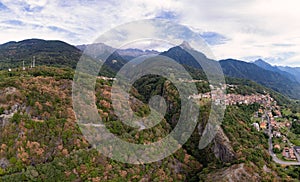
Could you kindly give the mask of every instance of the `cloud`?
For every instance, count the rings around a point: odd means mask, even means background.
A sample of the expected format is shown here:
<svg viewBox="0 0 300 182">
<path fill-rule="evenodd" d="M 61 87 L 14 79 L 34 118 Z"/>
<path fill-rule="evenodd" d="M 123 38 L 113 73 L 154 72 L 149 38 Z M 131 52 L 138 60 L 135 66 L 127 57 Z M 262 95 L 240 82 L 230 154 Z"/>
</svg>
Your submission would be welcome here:
<svg viewBox="0 0 300 182">
<path fill-rule="evenodd" d="M 9 9 L 4 5 L 4 4 L 0 2 L 0 9 L 1 11 Z"/>
<path fill-rule="evenodd" d="M 3 4 L 7 7 L 9 7 L 10 12 L 1 12 L 2 15 L 0 20 L 16 20 L 21 21 L 28 25 L 32 24 L 36 24 L 40 25 L 42 29 L 47 26 L 59 27 L 78 34 L 77 38 L 69 36 L 64 38 L 64 40 L 74 44 L 79 43 L 88 43 L 93 41 L 100 34 L 120 24 L 143 18 L 154 18 L 157 12 L 162 12 L 161 16 L 165 15 L 162 10 L 166 7 L 166 2 L 162 3 L 159 1 L 148 2 L 134 1 L 134 0 L 123 2 L 111 0 L 109 1 L 94 1 L 90 0 L 78 1 L 80 0 L 68 1 L 53 0 L 51 1 L 26 0 L 17 1 L 3 0 Z M 51 30 L 50 28 L 49 33 L 51 34 L 55 33 L 59 34 L 58 30 Z M 3 36 L 0 41 L 4 42 L 9 40 Z M 20 31 L 20 34 L 29 34 Z"/>
<path fill-rule="evenodd" d="M 229 39 L 225 37 L 225 36 L 215 32 L 204 32 L 200 34 L 202 35 L 201 36 L 209 45 L 213 45 L 224 44 L 228 41 L 229 41 Z"/>
<path fill-rule="evenodd" d="M 213 52 L 218 59 L 224 59 L 230 57 L 240 59 L 253 56 L 268 57 L 274 57 L 283 52 L 296 52 L 293 57 L 285 58 L 285 63 L 296 65 L 300 65 L 298 58 L 300 55 L 300 24 L 299 20 L 300 16 L 298 9 L 300 1 L 294 0 L 289 0 L 285 1 L 277 0 L 252 0 L 248 1 L 232 0 L 223 1 L 211 0 L 196 1 L 190 0 L 183 1 L 173 0 L 168 0 L 164 1 L 158 0 L 149 1 L 131 0 L 126 1 L 108 0 L 101 1 L 93 0 L 76 0 L 72 1 L 48 0 L 22 0 L 16 1 L 6 0 L 2 0 L 0 4 L 0 42 L 2 43 L 13 40 L 20 40 L 34 37 L 48 39 L 59 39 L 74 44 L 92 43 L 98 36 L 116 26 L 133 21 L 142 19 L 157 18 L 168 19 L 186 25 L 194 31 L 202 36 L 210 46 Z"/>
<path fill-rule="evenodd" d="M 288 64 L 294 66 L 298 64 L 294 64 L 294 61 L 296 57 L 298 61 L 299 59 L 300 61 L 299 57 L 296 52 L 276 52 L 278 53 L 273 53 L 275 54 L 271 56 L 273 57 L 265 57 L 257 55 L 258 56 L 248 56 L 243 58 L 243 60 L 250 61 L 250 62 L 254 61 L 258 59 L 261 59 L 268 62 L 269 63 L 273 65 L 277 65 L 284 66 L 288 63 Z"/>
<path fill-rule="evenodd" d="M 276 0 L 271 1 L 265 0 L 238 1 L 232 0 L 222 2 L 213 0 L 211 1 L 202 1 L 189 6 L 192 1 L 183 1 L 181 7 L 190 7 L 185 9 L 181 9 L 181 18 L 180 22 L 189 25 L 202 29 L 219 33 L 226 36 L 229 40 L 225 44 L 213 46 L 211 47 L 217 58 L 222 59 L 230 57 L 241 59 L 244 57 L 251 56 L 272 57 L 281 52 L 287 52 L 292 51 L 299 55 L 299 40 L 300 24 L 299 20 L 300 16 L 298 12 L 299 2 L 295 0 L 282 1 Z M 292 64 L 296 65 L 300 65 L 299 61 L 295 60 Z M 291 64 L 290 58 L 287 58 L 286 62 Z M 284 44 L 290 46 L 281 46 Z"/>
<path fill-rule="evenodd" d="M 21 21 L 17 20 L 5 20 L 7 21 L 2 21 L 1 23 L 9 25 L 21 26 L 25 24 Z"/>
<path fill-rule="evenodd" d="M 42 11 L 43 7 L 37 6 L 38 7 L 25 6 L 24 9 L 26 12 L 34 13 Z"/>
<path fill-rule="evenodd" d="M 296 45 L 294 44 L 290 44 L 278 43 L 274 43 L 273 46 L 284 47 L 291 47 Z"/>
<path fill-rule="evenodd" d="M 159 18 L 171 20 L 174 20 L 179 16 L 175 13 L 177 12 L 170 11 L 166 11 L 162 10 L 164 11 L 158 12 L 158 13 L 155 17 L 155 18 Z"/>
</svg>

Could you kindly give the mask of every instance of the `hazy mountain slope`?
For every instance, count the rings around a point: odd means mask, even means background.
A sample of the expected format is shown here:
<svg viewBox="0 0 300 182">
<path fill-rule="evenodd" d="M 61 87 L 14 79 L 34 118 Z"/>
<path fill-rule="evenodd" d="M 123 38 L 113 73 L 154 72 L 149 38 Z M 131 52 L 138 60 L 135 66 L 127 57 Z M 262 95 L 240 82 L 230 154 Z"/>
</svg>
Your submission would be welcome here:
<svg viewBox="0 0 300 182">
<path fill-rule="evenodd" d="M 225 60 L 221 60 L 220 63 L 223 69 L 224 74 L 230 77 L 249 79 L 272 89 L 288 96 L 292 98 L 296 98 L 299 99 L 300 97 L 300 86 L 298 82 L 290 80 L 290 79 L 276 72 L 271 71 L 263 69 L 254 64 L 232 59 L 229 59 Z"/>
<path fill-rule="evenodd" d="M 137 57 L 151 54 L 159 54 L 159 52 L 154 50 L 144 50 L 146 51 L 138 49 L 129 48 L 127 49 L 118 49 L 117 51 L 124 59 L 129 60 L 133 59 Z"/>
<path fill-rule="evenodd" d="M 86 50 L 88 45 L 88 54 L 97 59 L 100 57 L 99 48 L 103 54 L 112 52 L 115 49 L 104 44 L 81 45 L 77 48 L 61 41 L 48 41 L 36 39 L 30 39 L 18 42 L 10 42 L 0 45 L 0 69 L 4 69 L 18 67 L 22 68 L 22 61 L 25 60 L 25 66 L 29 67 L 34 55 L 36 60 L 36 65 L 63 66 L 65 67 L 76 68 L 77 63 L 81 56 L 82 52 L 81 50 Z M 220 62 L 225 75 L 231 77 L 249 79 L 265 86 L 271 88 L 292 98 L 300 98 L 300 87 L 298 83 L 292 79 L 283 72 L 279 73 L 265 70 L 253 64 L 235 60 L 224 60 Z M 198 53 L 198 59 L 202 65 L 216 66 L 217 62 L 208 58 L 203 54 L 193 49 L 185 42 L 180 45 L 172 48 L 164 52 L 160 53 L 160 55 L 166 56 L 178 62 L 179 63 L 195 69 L 201 69 L 200 65 L 185 49 L 191 50 Z M 101 75 L 112 76 L 125 64 L 131 59 L 137 56 L 150 54 L 159 52 L 153 51 L 144 51 L 136 49 L 126 49 L 122 50 L 118 50 L 109 56 L 100 73 Z M 294 72 L 290 74 L 296 75 L 298 69 L 293 69 Z"/>
<path fill-rule="evenodd" d="M 194 57 L 190 55 L 187 51 L 185 51 L 183 47 L 179 46 L 178 46 L 171 48 L 167 51 L 161 53 L 160 55 L 168 57 L 183 65 L 187 65 L 196 68 L 201 69 L 201 65 L 196 61 Z M 203 59 L 207 58 L 204 55 L 203 54 Z"/>
<path fill-rule="evenodd" d="M 280 73 L 272 71 L 266 70 L 252 63 L 249 63 L 232 59 L 222 60 L 221 59 L 220 64 L 225 75 L 229 77 L 248 79 L 256 82 L 265 86 L 288 96 L 294 98 L 300 99 L 300 85 L 293 76 L 289 74 L 282 71 Z M 167 51 L 161 53 L 160 55 L 166 56 L 172 59 L 181 64 L 198 69 L 203 69 L 200 65 L 209 63 L 208 64 L 212 66 L 216 66 L 217 62 L 213 60 L 207 58 L 204 54 L 199 58 L 200 64 L 196 61 L 194 57 L 189 54 L 185 49 L 191 50 L 190 46 L 185 43 L 178 46 L 172 48 Z"/>
<path fill-rule="evenodd" d="M 273 66 L 266 62 L 260 59 L 257 60 L 253 62 L 253 63 L 262 68 L 266 70 L 267 70 L 271 71 L 276 72 L 288 78 L 293 81 L 298 81 L 294 75 L 286 71 L 284 71 L 280 69 L 276 66 Z"/>
<path fill-rule="evenodd" d="M 273 66 L 266 62 L 261 59 L 259 59 L 253 62 L 253 63 L 258 66 L 262 68 L 267 70 L 277 72 L 278 72 L 282 71 L 275 66 Z"/>
<path fill-rule="evenodd" d="M 135 48 L 120 49 L 116 49 L 109 46 L 103 43 L 95 43 L 93 44 L 89 44 L 79 45 L 75 46 L 82 51 L 84 51 L 88 49 L 89 51 L 94 50 L 98 50 L 98 52 L 103 52 L 101 51 L 106 50 L 110 52 L 117 52 L 118 54 L 118 55 L 122 56 L 122 58 L 128 61 L 134 58 L 145 55 L 154 54 L 159 54 L 159 52 L 154 50 L 143 50 Z"/>
<path fill-rule="evenodd" d="M 283 71 L 287 72 L 295 76 L 298 82 L 300 83 L 300 67 L 294 67 L 282 66 L 278 66 L 279 69 Z"/>
</svg>

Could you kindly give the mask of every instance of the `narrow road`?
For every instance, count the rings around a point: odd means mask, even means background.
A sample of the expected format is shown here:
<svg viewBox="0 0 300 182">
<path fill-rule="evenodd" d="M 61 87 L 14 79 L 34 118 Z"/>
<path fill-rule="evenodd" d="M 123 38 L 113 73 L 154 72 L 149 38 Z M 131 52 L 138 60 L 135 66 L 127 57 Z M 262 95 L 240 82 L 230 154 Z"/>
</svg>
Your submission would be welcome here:
<svg viewBox="0 0 300 182">
<path fill-rule="evenodd" d="M 293 148 L 295 155 L 298 161 L 299 163 L 300 161 L 300 156 L 295 149 L 296 148 Z"/>
<path fill-rule="evenodd" d="M 267 112 L 265 112 L 265 114 L 267 118 L 269 127 L 268 130 L 269 137 L 268 141 L 269 145 L 269 153 L 272 157 L 274 162 L 278 163 L 282 165 L 300 165 L 299 155 L 297 153 L 298 157 L 297 155 L 298 162 L 286 161 L 280 160 L 273 151 L 272 136 L 272 128 L 269 116 L 268 117 Z M 294 150 L 295 152 L 295 149 Z"/>
<path fill-rule="evenodd" d="M 300 162 L 300 157 L 296 150 L 294 149 L 294 145 L 289 141 L 287 137 L 286 136 L 287 140 L 287 141 L 290 147 L 291 146 L 292 147 L 298 162 Z"/>
</svg>

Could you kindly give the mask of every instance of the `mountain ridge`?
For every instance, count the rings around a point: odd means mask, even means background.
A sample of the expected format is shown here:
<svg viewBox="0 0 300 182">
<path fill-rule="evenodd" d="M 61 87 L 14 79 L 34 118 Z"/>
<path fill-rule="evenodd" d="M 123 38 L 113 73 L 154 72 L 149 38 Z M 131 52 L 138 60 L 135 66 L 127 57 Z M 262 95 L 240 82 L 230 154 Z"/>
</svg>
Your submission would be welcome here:
<svg viewBox="0 0 300 182">
<path fill-rule="evenodd" d="M 0 143 L 5 145 L 0 145 L 0 181 L 44 181 L 48 179 L 55 181 L 153 181 L 220 181 L 224 180 L 241 181 L 281 181 L 299 178 L 299 170 L 291 166 L 285 167 L 278 165 L 271 160 L 272 156 L 268 153 L 267 138 L 266 133 L 257 131 L 252 125 L 254 114 L 264 105 L 257 103 L 248 105 L 238 104 L 226 107 L 225 116 L 219 131 L 211 144 L 203 150 L 199 150 L 199 141 L 208 122 L 211 111 L 211 103 L 210 99 L 205 98 L 200 102 L 198 126 L 188 141 L 178 151 L 164 159 L 153 163 L 134 165 L 113 160 L 94 149 L 82 134 L 76 122 L 76 116 L 72 105 L 75 95 L 72 91 L 74 69 L 67 69 L 43 66 L 38 65 L 35 69 L 29 69 L 25 71 L 19 71 L 19 68 L 0 71 L 0 108 L 5 115 L 15 112 L 11 119 L 3 127 L 0 121 Z M 114 111 L 124 105 L 113 105 L 110 97 L 113 87 L 112 80 L 107 80 L 102 77 L 97 78 L 93 94 L 96 108 L 106 128 L 113 134 L 125 141 L 138 144 L 149 144 L 162 139 L 169 134 L 176 125 L 181 108 L 181 99 L 178 91 L 173 84 L 164 78 L 156 75 L 148 75 L 137 80 L 129 93 L 134 98 L 127 100 L 136 116 L 147 117 L 151 109 L 147 106 L 149 98 L 159 95 L 165 100 L 168 107 L 165 117 L 153 128 L 140 131 L 125 124 L 119 119 Z M 272 96 L 274 91 L 247 79 L 235 79 L 230 82 L 231 77 L 226 77 L 227 83 L 234 84 L 227 90 L 233 94 L 244 94 L 248 96 L 258 93 L 269 94 L 279 103 L 278 98 Z M 243 76 L 261 76 L 256 72 L 250 73 L 255 69 L 261 72 L 265 70 L 255 65 L 232 59 L 229 69 L 234 73 Z M 116 50 L 108 57 L 106 66 L 116 72 L 127 62 Z M 183 47 L 178 46 L 164 54 L 168 56 L 173 56 L 187 68 L 186 64 L 197 60 L 190 60 L 186 63 L 187 54 Z M 193 78 L 199 93 L 209 93 L 209 83 L 199 78 Z M 214 64 L 219 62 L 207 58 L 204 54 L 199 53 L 201 60 Z M 284 108 L 293 108 L 287 99 L 284 103 Z M 204 71 L 189 66 L 196 74 Z M 95 139 L 106 140 L 100 137 L 95 133 Z M 265 71 L 268 73 L 279 76 L 271 71 Z M 243 68 L 251 65 L 249 71 Z M 120 94 L 120 100 L 126 99 Z M 226 60 L 222 63 L 227 65 Z M 259 121 L 264 118 L 257 118 Z M 147 151 L 143 155 L 148 155 Z"/>
<path fill-rule="evenodd" d="M 36 59 L 36 64 L 50 65 L 61 66 L 65 66 L 75 68 L 76 64 L 79 59 L 81 55 L 81 51 L 74 46 L 71 45 L 62 41 L 56 40 L 29 39 L 24 40 L 17 42 L 13 42 L 13 41 L 0 45 L 0 57 L 1 69 L 5 69 L 10 68 L 21 66 L 24 60 L 27 66 L 29 61 L 30 63 L 34 55 Z"/>
<path fill-rule="evenodd" d="M 253 63 L 262 68 L 266 70 L 267 70 L 279 73 L 280 74 L 289 78 L 290 80 L 299 82 L 300 83 L 296 76 L 292 74 L 287 71 L 285 71 L 281 69 L 277 66 L 273 66 L 265 61 L 261 59 L 259 59 L 253 62 Z"/>
<path fill-rule="evenodd" d="M 228 59 L 226 60 L 220 60 L 220 64 L 223 69 L 224 74 L 231 77 L 249 79 L 268 87 L 274 90 L 289 96 L 290 97 L 295 99 L 299 99 L 300 97 L 300 87 L 299 83 L 294 80 L 291 80 L 287 77 L 279 73 L 272 71 L 264 69 L 260 67 L 253 63 L 249 63 L 238 60 L 232 59 Z M 285 88 L 290 88 L 288 89 Z"/>
<path fill-rule="evenodd" d="M 282 66 L 278 66 L 279 69 L 283 71 L 285 71 L 295 76 L 298 82 L 300 83 L 300 67 L 296 67 Z"/>
<path fill-rule="evenodd" d="M 23 66 L 21 61 L 25 61 L 27 67 L 35 55 L 37 65 L 43 65 L 76 68 L 77 63 L 83 53 L 82 51 L 89 47 L 89 51 L 95 55 L 92 57 L 98 58 L 97 49 L 107 49 L 108 53 L 115 51 L 114 53 L 109 56 L 105 64 L 105 69 L 103 73 L 112 76 L 124 65 L 129 61 L 137 56 L 150 54 L 154 53 L 169 57 L 170 58 L 181 64 L 202 70 L 201 65 L 208 63 L 215 66 L 218 62 L 207 58 L 204 54 L 195 50 L 186 42 L 184 42 L 180 45 L 171 48 L 166 51 L 160 53 L 156 51 L 145 51 L 137 49 L 133 49 L 117 50 L 105 44 L 101 43 L 93 45 L 95 48 L 89 45 L 84 45 L 77 47 L 61 41 L 53 41 L 38 39 L 30 39 L 17 42 L 13 41 L 0 45 L 0 69 L 5 69 Z M 288 96 L 294 99 L 300 99 L 300 84 L 294 79 L 296 71 L 295 71 L 294 75 L 286 72 L 288 71 L 278 71 L 278 69 L 288 69 L 282 67 L 274 68 L 276 70 L 266 70 L 273 68 L 269 64 L 262 68 L 253 63 L 250 63 L 234 59 L 219 60 L 219 62 L 225 75 L 229 77 L 248 79 L 256 82 Z M 196 51 L 199 54 L 198 61 L 191 55 L 186 50 Z"/>
</svg>

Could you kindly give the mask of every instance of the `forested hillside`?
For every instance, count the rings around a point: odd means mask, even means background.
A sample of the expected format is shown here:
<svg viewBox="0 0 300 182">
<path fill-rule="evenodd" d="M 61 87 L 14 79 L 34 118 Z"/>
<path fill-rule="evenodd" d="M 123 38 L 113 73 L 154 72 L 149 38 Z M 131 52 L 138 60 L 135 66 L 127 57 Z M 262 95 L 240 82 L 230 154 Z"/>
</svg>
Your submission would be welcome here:
<svg viewBox="0 0 300 182">
<path fill-rule="evenodd" d="M 78 61 L 82 53 L 79 49 L 64 42 L 60 41 L 49 41 L 38 39 L 31 39 L 18 42 L 10 42 L 0 45 L 0 68 L 1 70 L 5 69 L 18 67 L 22 67 L 23 61 L 25 62 L 25 67 L 30 67 L 32 63 L 33 59 L 35 59 L 36 65 L 43 65 L 75 68 Z"/>
<path fill-rule="evenodd" d="M 5 181 L 21 181 L 25 180 L 40 181 L 58 181 L 62 179 L 69 181 L 102 181 L 106 180 L 115 181 L 123 180 L 130 181 L 198 181 L 203 179 L 218 180 L 227 178 L 237 169 L 243 170 L 242 175 L 231 177 L 241 180 L 255 181 L 260 180 L 290 180 L 299 178 L 298 168 L 292 167 L 278 167 L 271 159 L 268 153 L 266 144 L 267 140 L 266 136 L 254 130 L 251 125 L 249 118 L 258 108 L 258 104 L 250 105 L 231 106 L 227 108 L 222 128 L 218 133 L 212 144 L 203 150 L 199 150 L 198 143 L 201 136 L 200 128 L 204 126 L 208 118 L 210 103 L 206 101 L 201 103 L 199 121 L 198 125 L 189 141 L 179 150 L 174 154 L 156 163 L 135 165 L 125 164 L 114 161 L 97 152 L 82 135 L 76 123 L 72 106 L 71 89 L 73 70 L 47 67 L 38 67 L 25 71 L 0 71 L 0 86 L 1 94 L 0 103 L 1 109 L 0 140 L 1 144 L 0 153 L 0 180 Z M 116 117 L 112 109 L 110 98 L 111 81 L 98 79 L 96 85 L 96 103 L 100 115 L 105 118 L 105 125 L 110 131 L 124 140 L 135 143 L 146 143 L 155 141 L 167 135 L 176 124 L 178 111 L 180 111 L 180 102 L 177 91 L 171 83 L 154 75 L 151 82 L 144 82 L 146 78 L 139 80 L 131 92 L 132 96 L 139 99 L 130 100 L 132 107 L 138 116 L 147 116 L 150 108 L 145 104 L 149 97 L 156 94 L 162 95 L 170 107 L 163 121 L 158 125 L 150 129 L 140 131 L 125 125 Z M 247 85 L 241 85 L 235 92 L 256 92 L 256 90 L 247 90 Z M 198 85 L 198 89 L 204 91 L 205 85 Z"/>
</svg>

